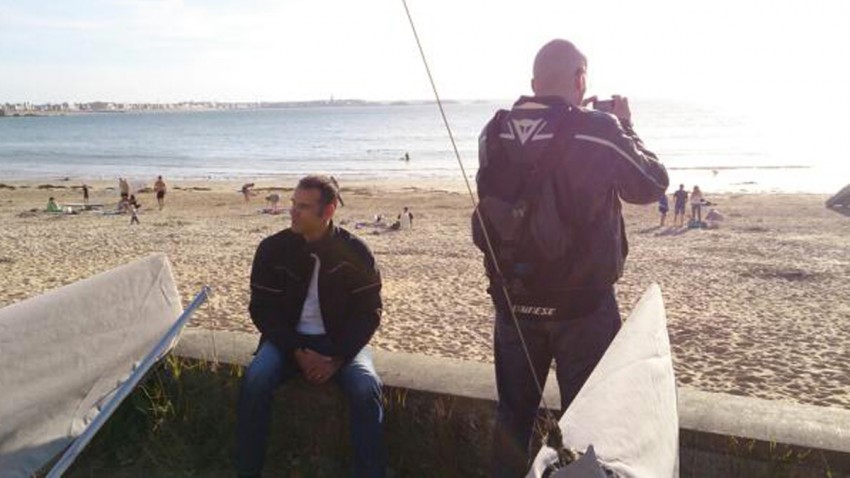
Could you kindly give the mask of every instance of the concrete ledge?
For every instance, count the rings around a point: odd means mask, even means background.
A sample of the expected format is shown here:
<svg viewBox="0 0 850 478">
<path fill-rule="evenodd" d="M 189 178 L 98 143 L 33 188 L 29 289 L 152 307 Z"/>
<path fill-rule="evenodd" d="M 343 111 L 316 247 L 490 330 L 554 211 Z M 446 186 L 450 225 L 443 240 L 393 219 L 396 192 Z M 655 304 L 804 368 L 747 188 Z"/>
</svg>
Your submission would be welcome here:
<svg viewBox="0 0 850 478">
<path fill-rule="evenodd" d="M 679 419 L 681 428 L 720 435 L 750 438 L 763 441 L 788 444 L 816 449 L 835 451 L 850 454 L 850 410 L 759 399 L 725 394 L 711 393 L 681 386 L 679 390 Z"/>
<path fill-rule="evenodd" d="M 783 476 L 806 477 L 813 476 L 850 477 L 850 410 L 802 405 L 706 392 L 684 387 L 679 389 L 680 457 L 682 476 Z M 446 396 L 483 404 L 489 414 L 494 414 L 496 396 L 493 365 L 411 354 L 375 351 L 375 365 L 387 388 L 428 396 Z M 177 356 L 212 362 L 248 365 L 258 342 L 258 336 L 250 334 L 191 329 L 185 333 L 176 349 Z M 550 406 L 558 408 L 559 400 L 554 374 L 547 380 L 546 399 Z M 486 450 L 476 456 L 487 456 Z"/>
<path fill-rule="evenodd" d="M 385 385 L 396 388 L 490 401 L 496 402 L 497 398 L 493 364 L 465 361 L 431 356 L 375 350 L 374 355 L 375 366 Z M 228 363 L 247 366 L 251 361 L 259 339 L 258 335 L 233 332 L 217 332 L 201 329 L 188 329 L 183 335 L 174 352 L 179 356 L 212 362 Z M 545 400 L 553 408 L 559 408 L 560 402 L 555 375 L 551 372 L 545 388 Z"/>
</svg>

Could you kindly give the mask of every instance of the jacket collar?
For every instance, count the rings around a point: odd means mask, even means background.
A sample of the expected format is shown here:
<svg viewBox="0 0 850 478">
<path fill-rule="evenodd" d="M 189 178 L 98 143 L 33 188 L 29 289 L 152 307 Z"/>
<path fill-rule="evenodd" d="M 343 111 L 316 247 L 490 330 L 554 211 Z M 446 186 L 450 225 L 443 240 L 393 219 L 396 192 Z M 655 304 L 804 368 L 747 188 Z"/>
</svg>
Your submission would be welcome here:
<svg viewBox="0 0 850 478">
<path fill-rule="evenodd" d="M 570 105 L 562 98 L 558 96 L 522 96 L 514 103 L 513 108 L 519 108 L 528 109 L 553 107 L 557 106 L 564 107 L 570 107 Z"/>
<path fill-rule="evenodd" d="M 338 228 L 331 219 L 328 229 L 322 238 L 314 242 L 308 242 L 304 241 L 305 245 L 305 249 L 309 252 L 319 254 L 327 250 L 329 246 L 333 241 L 335 237 L 339 234 Z"/>
</svg>

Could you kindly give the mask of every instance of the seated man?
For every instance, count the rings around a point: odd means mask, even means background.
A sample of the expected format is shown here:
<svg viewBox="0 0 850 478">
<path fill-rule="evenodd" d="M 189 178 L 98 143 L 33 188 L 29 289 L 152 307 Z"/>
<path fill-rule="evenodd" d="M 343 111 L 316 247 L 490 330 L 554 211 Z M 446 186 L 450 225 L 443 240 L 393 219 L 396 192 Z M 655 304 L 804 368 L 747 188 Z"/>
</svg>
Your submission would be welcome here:
<svg viewBox="0 0 850 478">
<path fill-rule="evenodd" d="M 371 252 L 362 240 L 333 223 L 332 218 L 340 201 L 338 186 L 332 178 L 324 176 L 307 176 L 300 181 L 294 192 L 290 211 L 291 227 L 266 238 L 260 243 L 254 258 L 251 276 L 250 316 L 262 335 L 259 348 L 243 379 L 238 408 L 236 467 L 239 477 L 259 477 L 262 471 L 268 438 L 273 392 L 282 383 L 299 375 L 312 384 L 321 385 L 332 379 L 342 387 L 350 405 L 351 437 L 354 453 L 354 477 L 382 477 L 386 473 L 382 432 L 383 413 L 381 383 L 374 368 L 368 343 L 379 324 L 382 309 L 380 276 Z"/>
<path fill-rule="evenodd" d="M 47 212 L 62 212 L 62 211 L 59 207 L 55 201 L 54 197 L 50 197 L 47 204 L 46 209 Z"/>
</svg>

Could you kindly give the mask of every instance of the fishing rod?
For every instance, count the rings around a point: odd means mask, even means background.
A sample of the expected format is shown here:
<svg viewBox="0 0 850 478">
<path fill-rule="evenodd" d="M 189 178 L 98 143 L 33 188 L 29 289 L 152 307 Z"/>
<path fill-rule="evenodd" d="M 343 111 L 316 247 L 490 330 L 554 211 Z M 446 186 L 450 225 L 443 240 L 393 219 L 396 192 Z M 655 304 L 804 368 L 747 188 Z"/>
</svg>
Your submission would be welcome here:
<svg viewBox="0 0 850 478">
<path fill-rule="evenodd" d="M 539 378 L 535 372 L 526 341 L 521 329 L 513 307 L 513 302 L 508 291 L 489 233 L 482 216 L 463 163 L 440 97 L 412 16 L 407 4 L 407 0 L 401 0 L 407 16 L 441 116 L 451 142 L 454 153 L 465 183 L 467 191 L 473 207 L 474 213 L 484 237 L 488 254 L 494 267 L 494 272 L 500 284 L 501 289 L 506 301 L 507 307 L 519 337 L 523 352 L 525 356 L 536 387 L 540 395 L 545 415 L 545 429 L 547 436 L 546 445 L 555 450 L 558 456 L 558 464 L 562 467 L 567 465 L 576 459 L 575 453 L 565 448 L 558 422 L 545 399 L 543 387 Z"/>
</svg>

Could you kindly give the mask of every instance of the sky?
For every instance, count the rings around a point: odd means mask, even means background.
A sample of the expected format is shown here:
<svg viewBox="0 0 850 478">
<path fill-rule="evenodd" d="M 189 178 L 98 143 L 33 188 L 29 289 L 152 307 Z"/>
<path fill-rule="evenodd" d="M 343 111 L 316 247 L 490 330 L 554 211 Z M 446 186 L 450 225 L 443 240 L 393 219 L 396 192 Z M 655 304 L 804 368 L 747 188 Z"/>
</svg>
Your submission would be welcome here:
<svg viewBox="0 0 850 478">
<path fill-rule="evenodd" d="M 118 101 L 123 102 L 229 101 L 341 99 L 392 100 L 429 99 L 431 92 L 401 0 L 63 0 L 0 0 L 0 102 Z M 588 56 L 591 92 L 605 96 L 616 93 L 632 97 L 677 99 L 739 107 L 779 109 L 776 104 L 811 102 L 810 106 L 849 105 L 850 65 L 846 49 L 850 46 L 850 2 L 843 0 L 787 1 L 726 0 L 564 1 L 407 0 L 442 97 L 456 99 L 505 99 L 528 93 L 532 58 L 541 45 L 553 38 L 571 39 Z"/>
<path fill-rule="evenodd" d="M 850 0 L 584 0 L 407 0 L 442 99 L 493 99 L 507 102 L 530 91 L 531 64 L 538 49 L 553 37 L 572 40 L 589 60 L 589 95 L 623 94 L 637 101 L 653 99 L 674 100 L 744 117 L 769 132 L 770 147 L 786 157 L 813 156 L 850 173 L 850 160 L 841 147 L 850 112 Z M 434 98 L 401 0 L 4 0 L 0 0 L 0 102 L 73 102 L 288 101 L 324 99 L 421 100 Z"/>
</svg>

